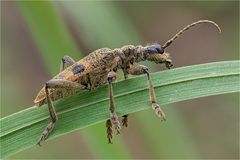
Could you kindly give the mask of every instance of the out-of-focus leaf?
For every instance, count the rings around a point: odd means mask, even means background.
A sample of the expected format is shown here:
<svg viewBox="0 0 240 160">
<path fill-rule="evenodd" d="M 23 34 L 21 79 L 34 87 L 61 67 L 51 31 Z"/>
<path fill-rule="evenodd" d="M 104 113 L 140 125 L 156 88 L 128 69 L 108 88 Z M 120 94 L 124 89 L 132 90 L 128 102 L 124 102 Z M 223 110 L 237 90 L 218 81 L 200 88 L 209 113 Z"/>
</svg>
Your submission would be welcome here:
<svg viewBox="0 0 240 160">
<path fill-rule="evenodd" d="M 22 1 L 18 3 L 24 18 L 29 26 L 29 30 L 33 36 L 33 38 L 45 62 L 50 68 L 52 73 L 56 74 L 59 70 L 60 61 L 64 55 L 68 55 L 74 58 L 79 58 L 80 54 L 78 54 L 79 50 L 75 44 L 68 31 L 65 24 L 64 24 L 56 7 L 52 6 L 52 2 L 46 1 Z"/>
</svg>

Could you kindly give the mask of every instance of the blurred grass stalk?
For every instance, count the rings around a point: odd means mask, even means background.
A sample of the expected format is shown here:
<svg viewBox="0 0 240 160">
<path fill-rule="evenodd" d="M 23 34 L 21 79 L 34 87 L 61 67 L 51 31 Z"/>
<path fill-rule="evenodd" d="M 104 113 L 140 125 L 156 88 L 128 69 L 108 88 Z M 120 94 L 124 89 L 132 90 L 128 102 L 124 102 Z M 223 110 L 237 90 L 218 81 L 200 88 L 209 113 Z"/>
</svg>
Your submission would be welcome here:
<svg viewBox="0 0 240 160">
<path fill-rule="evenodd" d="M 82 2 L 81 8 L 74 4 L 80 2 L 59 2 L 66 10 L 76 20 L 75 25 L 80 26 L 85 31 L 81 33 L 91 48 L 106 47 L 108 46 L 112 48 L 121 46 L 125 44 L 139 43 L 139 38 L 135 28 L 131 24 L 130 20 L 117 8 L 110 2 Z M 71 36 L 59 12 L 53 5 L 58 2 L 52 2 L 42 1 L 40 2 L 18 2 L 20 8 L 28 25 L 37 46 L 42 56 L 52 75 L 56 74 L 58 72 L 60 61 L 64 54 L 68 54 L 74 58 L 79 59 L 80 54 L 79 50 Z M 141 116 L 135 115 L 139 124 L 133 124 L 139 126 L 140 130 L 139 134 L 144 138 L 146 142 L 151 142 L 151 146 L 145 146 L 147 147 L 151 147 L 152 156 L 161 154 L 168 154 L 167 150 L 172 150 L 173 153 L 181 153 L 186 155 L 190 150 L 192 154 L 196 153 L 196 150 L 193 143 L 192 145 L 193 140 L 189 137 L 185 139 L 178 139 L 176 144 L 176 139 L 174 138 L 176 133 L 181 134 L 188 131 L 184 129 L 184 123 L 176 111 L 171 110 L 171 114 L 174 114 L 174 125 L 171 126 L 171 132 L 164 133 L 167 139 L 163 139 L 157 134 L 165 132 L 160 128 L 155 128 L 155 134 L 150 134 L 145 130 L 149 129 L 148 124 L 154 124 L 155 122 L 154 118 L 150 118 L 149 112 L 143 112 Z M 81 132 L 88 143 L 92 151 L 96 155 L 117 155 L 119 156 L 114 158 L 128 158 L 132 155 L 126 149 L 126 145 L 122 139 L 121 143 L 117 142 L 114 146 L 102 146 L 97 144 L 105 143 L 105 139 L 102 138 L 106 135 L 101 127 L 105 125 L 102 123 L 88 128 Z M 164 144 L 156 143 L 155 138 L 160 142 L 166 142 L 170 145 L 165 146 Z M 87 6 L 91 5 L 91 11 Z M 147 121 L 142 117 L 148 117 Z M 109 31 L 105 34 L 103 30 Z M 174 149 L 170 146 L 177 146 Z M 100 21 L 104 16 L 104 20 Z M 160 147 L 164 150 L 159 150 Z M 144 126 L 146 127 L 140 127 L 140 125 Z M 185 142 L 189 142 L 189 145 Z"/>
<path fill-rule="evenodd" d="M 69 33 L 68 29 L 62 19 L 58 14 L 57 10 L 51 2 L 45 1 L 38 1 L 34 2 L 26 1 L 18 2 L 19 7 L 24 17 L 38 49 L 43 58 L 45 63 L 48 67 L 52 75 L 53 75 L 59 72 L 59 67 L 62 57 L 66 54 L 74 58 L 79 58 L 79 53 L 80 53 L 79 49 L 76 45 Z"/>
</svg>

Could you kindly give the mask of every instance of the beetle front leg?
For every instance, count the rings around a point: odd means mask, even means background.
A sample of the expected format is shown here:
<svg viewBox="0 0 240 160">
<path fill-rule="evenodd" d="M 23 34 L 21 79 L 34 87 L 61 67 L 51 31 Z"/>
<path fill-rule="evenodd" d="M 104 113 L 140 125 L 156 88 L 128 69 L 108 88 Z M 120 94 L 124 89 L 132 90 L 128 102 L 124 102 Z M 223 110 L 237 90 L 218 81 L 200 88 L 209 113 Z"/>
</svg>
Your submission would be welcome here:
<svg viewBox="0 0 240 160">
<path fill-rule="evenodd" d="M 62 58 L 60 68 L 60 72 L 64 70 L 65 66 L 66 63 L 67 67 L 70 66 L 76 62 L 69 56 L 66 55 Z"/>
<path fill-rule="evenodd" d="M 114 98 L 113 94 L 112 83 L 116 78 L 116 73 L 114 72 L 109 72 L 108 75 L 107 79 L 109 84 L 109 104 L 110 108 L 109 106 L 110 114 L 110 120 L 108 120 L 106 124 L 107 130 L 107 134 L 108 142 L 111 143 L 112 143 L 112 124 L 113 126 L 117 132 L 118 135 L 120 132 L 121 127 L 119 122 L 118 119 L 118 118 L 115 111 L 115 105 Z"/>
<path fill-rule="evenodd" d="M 50 96 L 49 89 L 58 89 L 62 88 L 71 89 L 84 89 L 85 86 L 82 86 L 81 84 L 66 80 L 62 79 L 53 79 L 46 82 L 45 89 L 47 103 L 50 116 L 51 120 L 51 121 L 47 126 L 43 132 L 37 143 L 40 147 L 41 146 L 41 142 L 46 140 L 49 134 L 54 128 L 56 121 L 57 123 L 58 118 L 54 107 Z"/>
<path fill-rule="evenodd" d="M 160 121 L 166 120 L 166 117 L 164 113 L 160 107 L 160 106 L 157 102 L 157 101 L 154 89 L 152 80 L 147 67 L 143 65 L 133 64 L 135 65 L 131 65 L 130 68 L 127 69 L 127 72 L 132 75 L 136 75 L 147 74 L 149 87 L 149 91 L 150 101 L 152 105 L 152 107 L 155 112 L 159 117 L 162 120 Z"/>
</svg>

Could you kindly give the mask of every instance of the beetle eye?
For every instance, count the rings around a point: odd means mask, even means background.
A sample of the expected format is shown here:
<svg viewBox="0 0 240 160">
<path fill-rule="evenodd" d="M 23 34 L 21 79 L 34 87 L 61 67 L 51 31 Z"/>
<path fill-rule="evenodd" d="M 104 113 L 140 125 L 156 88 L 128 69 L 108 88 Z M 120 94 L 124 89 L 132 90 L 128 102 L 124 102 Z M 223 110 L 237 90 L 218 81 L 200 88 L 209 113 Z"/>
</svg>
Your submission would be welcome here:
<svg viewBox="0 0 240 160">
<path fill-rule="evenodd" d="M 154 54 L 158 53 L 163 54 L 164 53 L 164 49 L 162 48 L 160 44 L 155 44 L 150 46 L 149 46 L 145 48 L 145 52 L 149 53 L 150 54 Z"/>
<path fill-rule="evenodd" d="M 164 52 L 165 51 L 161 48 L 157 48 L 158 53 L 163 54 Z"/>
<path fill-rule="evenodd" d="M 163 54 L 164 52 L 164 50 L 161 46 L 160 44 L 157 48 L 156 46 L 156 51 L 157 49 L 158 53 Z"/>
<path fill-rule="evenodd" d="M 82 72 L 86 69 L 85 68 L 82 64 L 78 65 L 77 65 L 72 68 L 72 70 L 73 74 L 77 74 Z"/>
</svg>

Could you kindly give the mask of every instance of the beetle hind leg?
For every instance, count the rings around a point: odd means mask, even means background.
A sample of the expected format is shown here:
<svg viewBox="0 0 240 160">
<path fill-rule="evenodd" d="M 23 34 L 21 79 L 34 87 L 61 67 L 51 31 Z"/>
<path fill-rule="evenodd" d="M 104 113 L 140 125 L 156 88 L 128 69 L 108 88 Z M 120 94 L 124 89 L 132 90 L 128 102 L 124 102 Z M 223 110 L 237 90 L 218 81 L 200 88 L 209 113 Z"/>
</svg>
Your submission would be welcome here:
<svg viewBox="0 0 240 160">
<path fill-rule="evenodd" d="M 112 124 L 110 120 L 107 120 L 106 123 L 107 131 L 106 131 L 109 145 L 110 144 L 112 144 L 112 140 L 113 136 L 112 135 L 113 133 L 112 128 Z"/>
<path fill-rule="evenodd" d="M 128 125 L 128 120 L 129 114 L 127 114 L 121 117 L 123 118 L 122 121 L 122 125 L 123 127 L 127 127 Z M 122 68 L 124 76 L 125 81 L 127 78 L 128 80 L 128 74 L 126 69 L 124 68 Z"/>
<path fill-rule="evenodd" d="M 41 146 L 41 142 L 45 141 L 48 137 L 48 136 L 54 128 L 55 124 L 56 123 L 58 119 L 55 109 L 53 105 L 49 91 L 49 89 L 84 89 L 85 87 L 78 83 L 62 79 L 53 79 L 51 80 L 50 80 L 46 83 L 45 88 L 46 98 L 49 112 L 51 120 L 51 121 L 44 130 L 41 135 L 37 143 L 40 147 Z"/>
<path fill-rule="evenodd" d="M 37 143 L 40 147 L 41 146 L 41 142 L 46 140 L 50 132 L 54 129 L 55 123 L 56 123 L 58 119 L 57 116 L 55 109 L 53 106 L 52 102 L 49 95 L 48 87 L 46 84 L 45 88 L 46 96 L 48 107 L 49 112 L 51 119 L 51 121 L 44 130 L 42 134 Z"/>
</svg>

